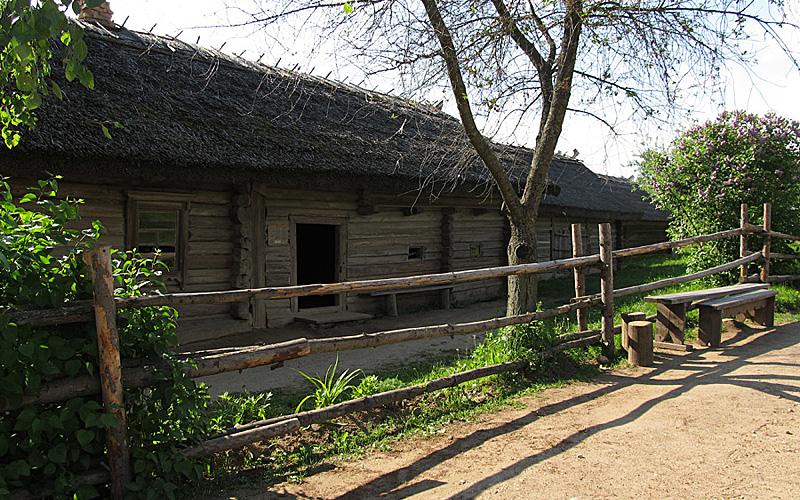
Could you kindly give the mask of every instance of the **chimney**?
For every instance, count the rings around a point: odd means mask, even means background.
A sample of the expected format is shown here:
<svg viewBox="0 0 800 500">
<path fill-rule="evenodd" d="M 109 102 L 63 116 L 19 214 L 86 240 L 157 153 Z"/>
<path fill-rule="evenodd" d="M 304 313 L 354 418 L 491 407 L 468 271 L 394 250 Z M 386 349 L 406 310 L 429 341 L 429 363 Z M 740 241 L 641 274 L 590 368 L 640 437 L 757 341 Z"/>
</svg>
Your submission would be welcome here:
<svg viewBox="0 0 800 500">
<path fill-rule="evenodd" d="M 94 21 L 107 28 L 112 28 L 116 26 L 112 19 L 113 12 L 111 10 L 108 2 L 103 2 L 100 6 L 92 8 L 86 8 L 85 2 L 81 0 L 80 3 L 82 7 L 79 15 L 79 19 L 89 21 Z"/>
</svg>

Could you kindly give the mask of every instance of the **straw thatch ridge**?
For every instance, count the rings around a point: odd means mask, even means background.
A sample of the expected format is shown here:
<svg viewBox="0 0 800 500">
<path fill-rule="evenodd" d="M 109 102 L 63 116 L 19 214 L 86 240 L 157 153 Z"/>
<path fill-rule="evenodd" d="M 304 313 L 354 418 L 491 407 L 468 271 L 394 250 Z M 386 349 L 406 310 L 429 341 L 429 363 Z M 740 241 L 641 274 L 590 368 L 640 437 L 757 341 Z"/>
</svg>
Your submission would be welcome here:
<svg viewBox="0 0 800 500">
<path fill-rule="evenodd" d="M 494 191 L 492 180 L 466 139 L 459 120 L 432 107 L 349 85 L 266 66 L 174 39 L 120 28 L 109 30 L 91 23 L 83 23 L 90 51 L 85 63 L 94 75 L 96 86 L 91 92 L 76 82 L 64 83 L 61 69 L 54 69 L 53 76 L 64 92 L 63 102 L 50 95 L 39 110 L 36 130 L 25 133 L 21 144 L 10 152 L 0 152 L 0 158 L 18 159 L 4 162 L 4 175 L 14 175 L 15 168 L 80 175 L 83 179 L 120 177 L 142 183 L 164 181 L 199 181 L 233 184 L 255 180 L 283 187 L 365 188 L 420 191 L 429 196 L 455 191 L 486 195 Z M 562 194 L 546 197 L 544 204 L 579 210 L 608 210 L 640 214 L 650 206 L 638 195 L 630 196 L 630 187 L 608 191 L 605 183 L 578 161 L 560 157 L 554 160 L 549 183 L 558 185 Z M 528 148 L 495 145 L 508 172 L 521 189 L 532 154 Z M 103 137 L 101 123 L 110 128 L 112 139 Z"/>
</svg>

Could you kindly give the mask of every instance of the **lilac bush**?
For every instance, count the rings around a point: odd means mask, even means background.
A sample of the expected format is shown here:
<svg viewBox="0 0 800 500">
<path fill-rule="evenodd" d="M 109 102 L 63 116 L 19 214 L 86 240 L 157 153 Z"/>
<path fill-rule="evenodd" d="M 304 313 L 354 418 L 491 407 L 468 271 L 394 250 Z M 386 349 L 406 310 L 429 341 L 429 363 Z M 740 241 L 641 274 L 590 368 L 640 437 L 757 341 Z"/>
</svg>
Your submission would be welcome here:
<svg viewBox="0 0 800 500">
<path fill-rule="evenodd" d="M 772 203 L 773 229 L 783 232 L 800 235 L 800 181 L 800 123 L 770 113 L 763 116 L 736 111 L 723 113 L 716 119 L 691 128 L 676 138 L 666 150 L 647 150 L 640 156 L 638 185 L 649 194 L 656 205 L 673 213 L 668 235 L 677 239 L 739 227 L 740 204 L 748 203 L 751 222 L 760 224 L 764 202 Z M 738 239 L 727 239 L 716 243 L 691 246 L 685 251 L 690 257 L 690 268 L 697 270 L 730 261 L 738 257 Z M 780 243 L 775 242 L 773 251 L 785 251 Z"/>
</svg>

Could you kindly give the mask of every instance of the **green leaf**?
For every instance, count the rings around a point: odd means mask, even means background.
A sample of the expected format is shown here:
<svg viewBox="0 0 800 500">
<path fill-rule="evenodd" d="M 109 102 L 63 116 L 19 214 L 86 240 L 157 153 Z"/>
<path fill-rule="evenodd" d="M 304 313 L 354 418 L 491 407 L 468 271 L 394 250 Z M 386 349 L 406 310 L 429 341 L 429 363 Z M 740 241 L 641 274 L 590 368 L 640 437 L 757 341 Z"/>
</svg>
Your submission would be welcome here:
<svg viewBox="0 0 800 500">
<path fill-rule="evenodd" d="M 76 40 L 72 45 L 72 50 L 76 57 L 79 61 L 83 61 L 88 53 L 88 48 L 86 42 L 82 40 Z"/>
<path fill-rule="evenodd" d="M 95 438 L 95 433 L 92 431 L 84 429 L 79 429 L 76 434 L 76 437 L 81 446 L 87 451 L 92 451 L 90 445 Z"/>
<path fill-rule="evenodd" d="M 60 100 L 63 100 L 63 94 L 61 89 L 59 85 L 55 82 L 51 82 L 52 91 L 55 96 Z"/>
<path fill-rule="evenodd" d="M 35 193 L 27 193 L 20 199 L 20 203 L 26 203 L 30 202 L 35 201 L 38 199 Z"/>
<path fill-rule="evenodd" d="M 47 457 L 51 462 L 59 464 L 66 462 L 67 454 L 67 448 L 64 443 L 60 443 L 55 446 L 47 453 Z"/>
<path fill-rule="evenodd" d="M 16 85 L 18 89 L 22 92 L 29 93 L 34 91 L 36 87 L 36 80 L 29 74 L 24 73 L 16 75 Z"/>
<path fill-rule="evenodd" d="M 33 59 L 33 52 L 29 44 L 25 43 L 26 44 L 19 44 L 14 48 L 14 52 L 17 57 L 24 62 Z"/>
<path fill-rule="evenodd" d="M 28 110 L 33 110 L 39 108 L 42 102 L 42 98 L 38 92 L 33 92 L 33 93 L 25 97 L 25 104 Z"/>
<path fill-rule="evenodd" d="M 106 125 L 102 124 L 100 124 L 102 131 L 103 135 L 108 139 L 112 139 L 112 137 L 109 130 Z"/>
</svg>

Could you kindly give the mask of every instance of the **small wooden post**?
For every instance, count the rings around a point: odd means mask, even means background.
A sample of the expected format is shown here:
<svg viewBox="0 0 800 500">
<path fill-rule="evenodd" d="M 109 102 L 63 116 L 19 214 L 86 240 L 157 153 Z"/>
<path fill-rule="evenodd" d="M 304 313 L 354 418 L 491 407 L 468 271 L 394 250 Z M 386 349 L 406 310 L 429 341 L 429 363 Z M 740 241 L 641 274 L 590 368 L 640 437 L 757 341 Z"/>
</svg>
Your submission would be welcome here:
<svg viewBox="0 0 800 500">
<path fill-rule="evenodd" d="M 609 359 L 613 358 L 615 352 L 613 314 L 614 309 L 613 296 L 613 256 L 612 258 L 613 245 L 611 227 L 610 223 L 604 223 L 599 225 L 599 232 L 600 254 L 602 264 L 601 277 L 602 323 L 603 352 Z"/>
<path fill-rule="evenodd" d="M 627 313 L 622 313 L 621 316 L 622 321 L 621 334 L 621 341 L 623 349 L 628 350 L 629 346 L 629 326 L 631 322 L 636 321 L 645 321 L 647 315 L 643 312 L 629 312 Z"/>
<path fill-rule="evenodd" d="M 629 340 L 628 359 L 629 363 L 635 366 L 653 366 L 653 326 L 652 322 L 646 321 L 633 321 L 628 325 L 629 329 Z"/>
<path fill-rule="evenodd" d="M 765 283 L 769 282 L 770 266 L 771 238 L 769 234 L 764 235 L 762 254 L 763 254 L 763 262 L 760 279 Z M 771 203 L 765 203 L 763 209 L 763 229 L 767 232 L 771 231 Z"/>
<path fill-rule="evenodd" d="M 740 227 L 744 228 L 749 221 L 748 210 L 748 204 L 742 204 L 740 214 Z M 747 236 L 745 233 L 740 236 L 740 257 L 745 257 L 748 253 Z M 748 264 L 743 264 L 740 269 L 740 281 L 744 281 L 748 276 L 747 272 Z"/>
<path fill-rule="evenodd" d="M 571 224 L 572 250 L 573 257 L 579 257 L 583 256 L 583 245 L 581 224 Z M 576 267 L 574 270 L 574 282 L 575 296 L 578 297 L 585 295 L 586 288 L 585 277 L 585 267 Z M 588 316 L 585 309 L 578 309 L 577 314 L 578 331 L 584 331 L 588 330 Z"/>
<path fill-rule="evenodd" d="M 127 426 L 124 405 L 118 332 L 116 324 L 116 307 L 113 294 L 113 280 L 109 246 L 101 246 L 84 253 L 84 258 L 89 268 L 93 282 L 95 316 L 99 357 L 99 371 L 103 401 L 106 413 L 112 414 L 121 425 L 107 429 L 107 442 L 111 484 L 111 497 L 115 500 L 122 500 L 125 496 L 125 487 L 131 480 L 130 458 L 127 440 Z"/>
</svg>

